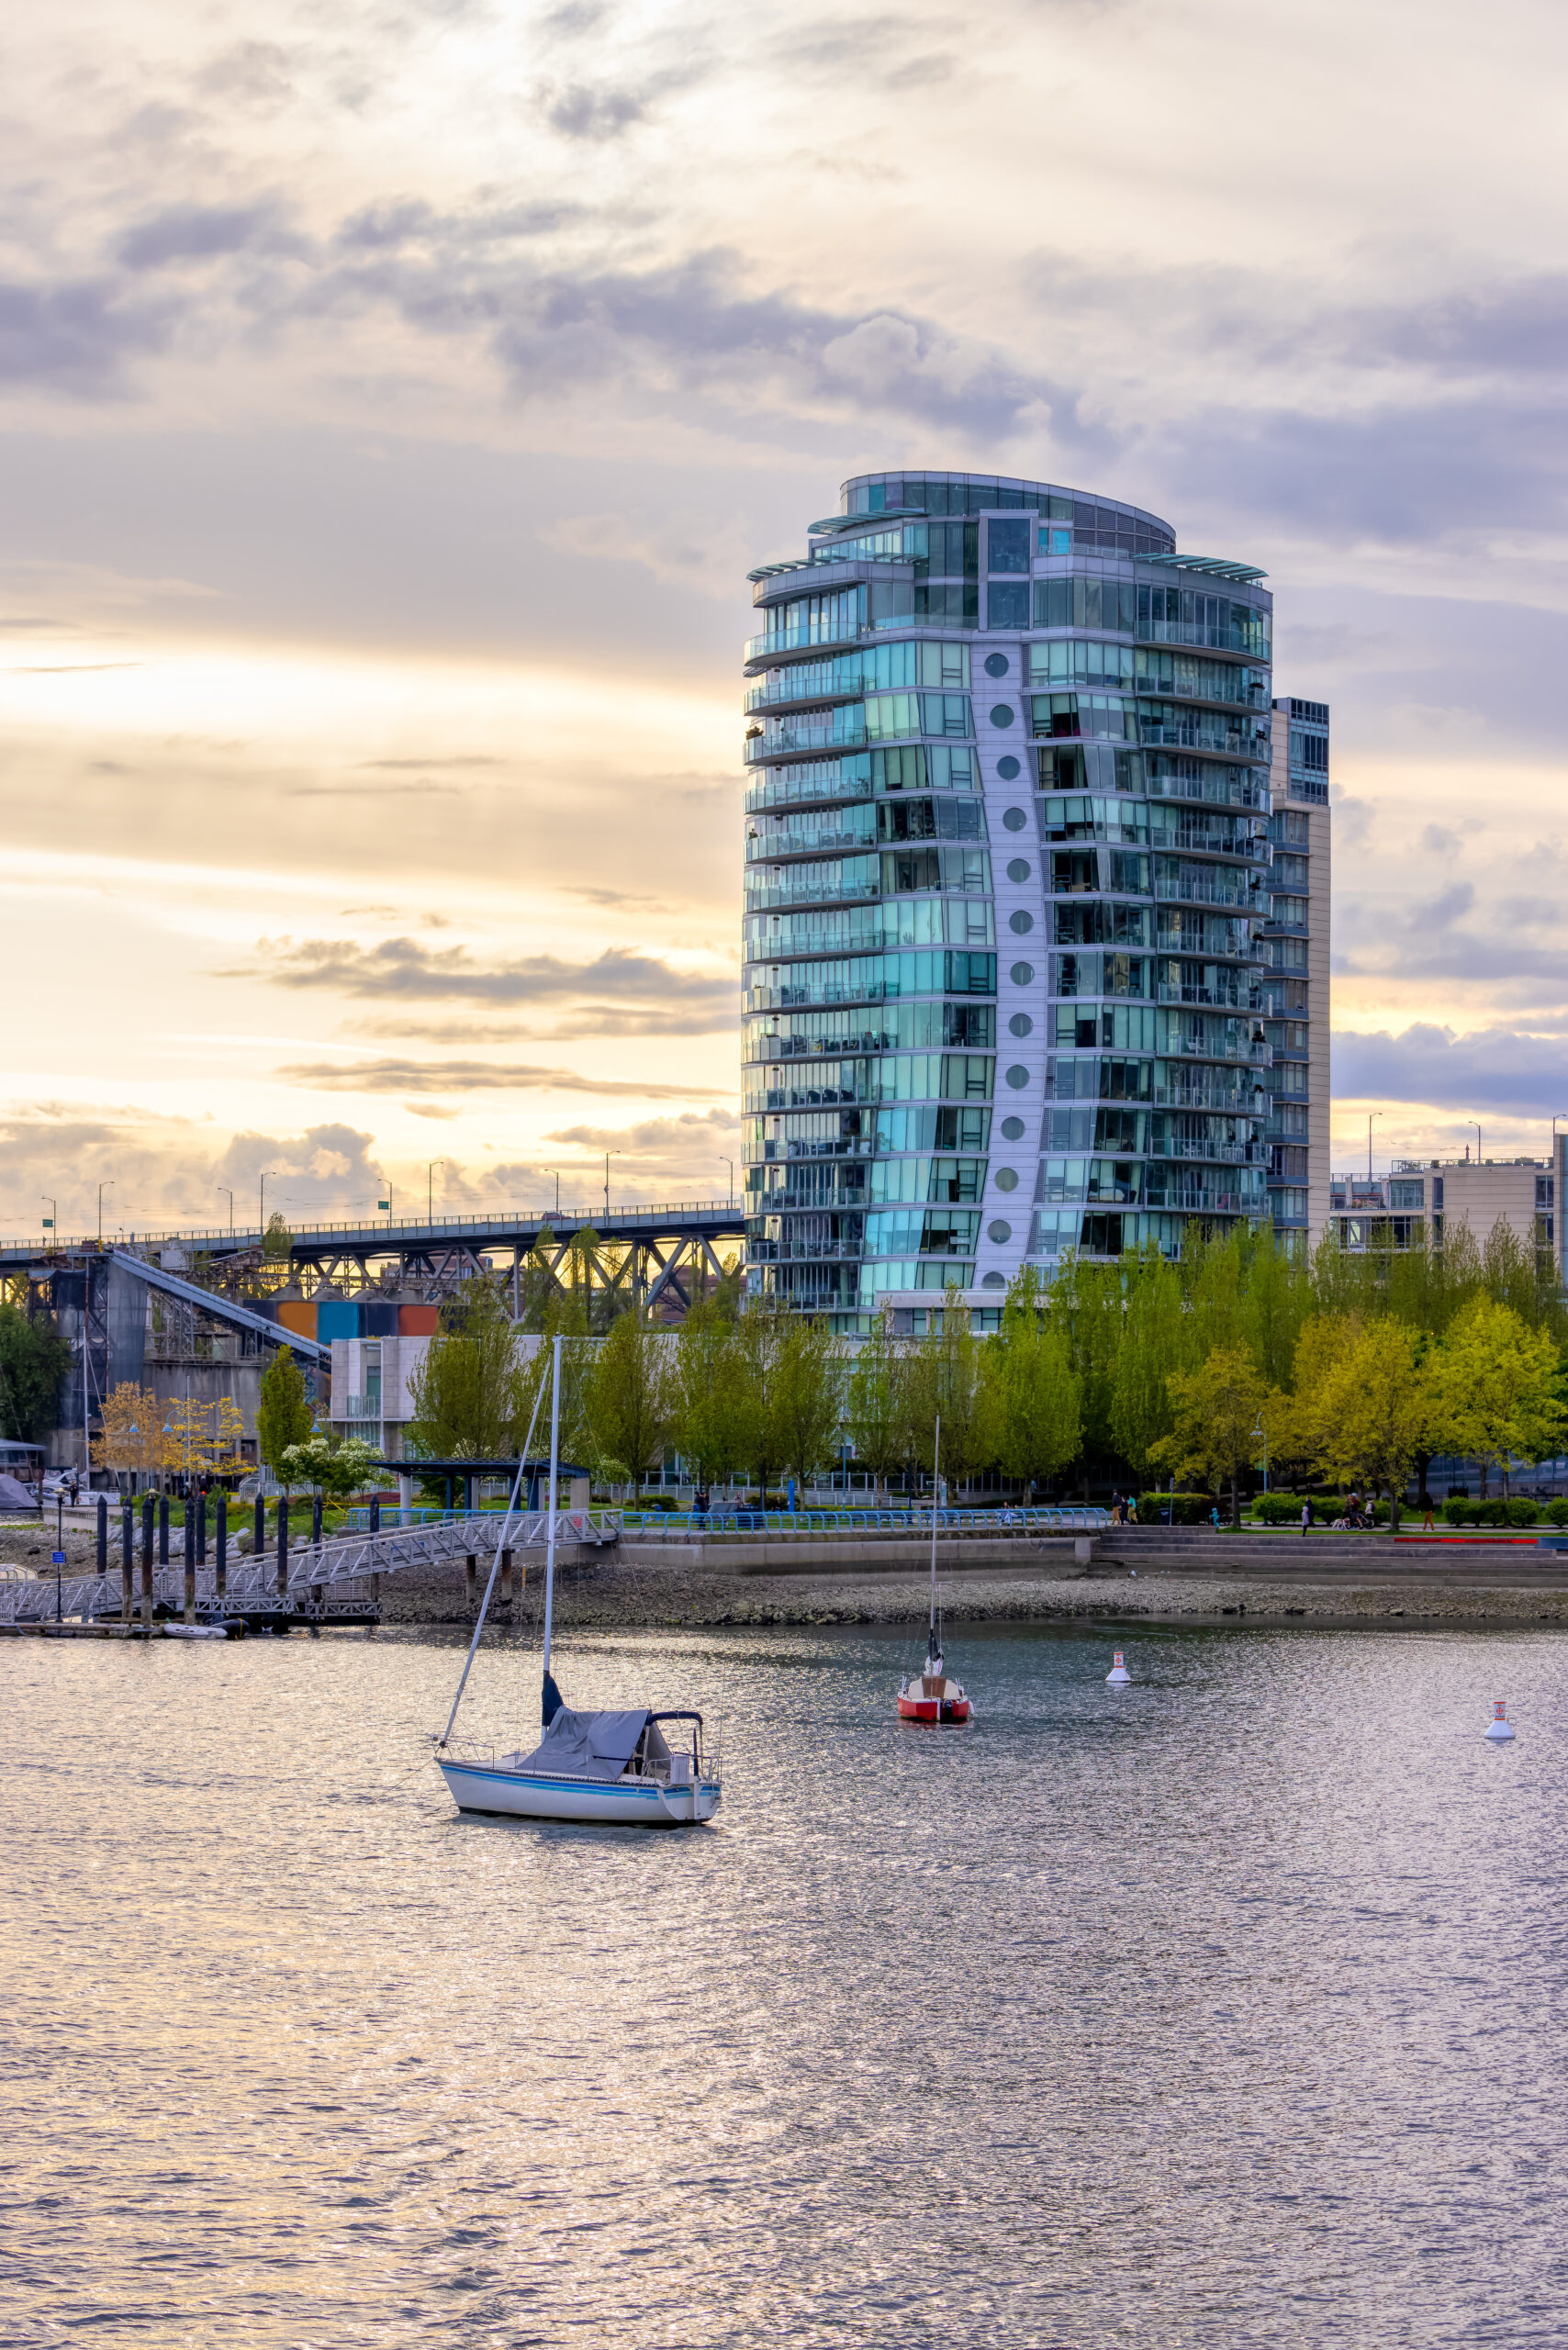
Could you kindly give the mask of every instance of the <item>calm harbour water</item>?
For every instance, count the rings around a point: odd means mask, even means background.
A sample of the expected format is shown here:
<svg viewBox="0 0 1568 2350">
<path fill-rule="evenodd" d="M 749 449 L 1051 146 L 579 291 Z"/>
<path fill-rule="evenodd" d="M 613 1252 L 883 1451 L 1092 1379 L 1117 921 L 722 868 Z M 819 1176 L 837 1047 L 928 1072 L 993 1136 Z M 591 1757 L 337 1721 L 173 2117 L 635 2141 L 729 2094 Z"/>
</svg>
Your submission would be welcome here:
<svg viewBox="0 0 1568 2350">
<path fill-rule="evenodd" d="M 1564 2338 L 1568 2033 L 1562 1861 L 1568 1645 L 1560 1635 L 1138 1632 L 1124 1640 L 1137 1686 L 1106 1691 L 1111 1640 L 999 1628 L 949 1644 L 981 1716 L 969 1732 L 899 1729 L 890 1708 L 920 1637 L 879 1630 L 628 1637 L 557 1653 L 569 1704 L 697 1704 L 723 1718 L 726 1804 L 715 1829 L 665 1835 L 459 1821 L 430 1758 L 460 1663 L 453 1646 L 374 1639 L 0 1646 L 10 1758 L 4 1783 L 1 2333 L 9 2344 L 1527 2344 Z M 466 1726 L 509 1739 L 534 1713 L 537 1652 L 486 1653 Z M 1506 1695 L 1520 1739 L 1500 1752 L 1482 1739 L 1493 1695 Z"/>
</svg>

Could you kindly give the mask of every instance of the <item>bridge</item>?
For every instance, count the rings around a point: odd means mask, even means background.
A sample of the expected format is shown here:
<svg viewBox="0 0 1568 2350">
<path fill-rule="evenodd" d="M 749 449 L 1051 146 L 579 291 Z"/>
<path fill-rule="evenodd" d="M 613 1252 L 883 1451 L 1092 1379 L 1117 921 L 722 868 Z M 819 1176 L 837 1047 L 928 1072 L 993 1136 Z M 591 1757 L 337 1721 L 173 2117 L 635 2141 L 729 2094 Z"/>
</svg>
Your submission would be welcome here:
<svg viewBox="0 0 1568 2350">
<path fill-rule="evenodd" d="M 700 1281 L 722 1279 L 728 1270 L 717 1252 L 726 1243 L 737 1257 L 744 1243 L 744 1207 L 733 1200 L 678 1202 L 602 1210 L 563 1208 L 502 1214 L 364 1219 L 290 1227 L 287 1255 L 267 1253 L 260 1228 L 199 1227 L 117 1234 L 113 1239 L 0 1240 L 0 1297 L 40 1277 L 39 1268 L 71 1267 L 117 1252 L 143 1263 L 156 1255 L 166 1275 L 188 1271 L 204 1296 L 258 1297 L 286 1283 L 303 1297 L 398 1293 L 402 1298 L 439 1301 L 481 1272 L 508 1279 L 518 1312 L 525 1281 L 586 1292 L 616 1307 L 689 1309 Z"/>
<path fill-rule="evenodd" d="M 481 1558 L 488 1564 L 502 1525 L 502 1515 L 492 1510 L 379 1532 L 359 1531 L 290 1547 L 281 1559 L 270 1550 L 235 1557 L 221 1575 L 214 1559 L 196 1563 L 188 1577 L 185 1561 L 167 1566 L 128 1557 L 122 1543 L 120 1564 L 106 1573 L 62 1578 L 58 1597 L 62 1616 L 93 1620 L 150 1618 L 158 1606 L 204 1621 L 375 1621 L 379 1614 L 382 1577 L 406 1569 Z M 0 1583 L 0 1626 L 45 1623 L 55 1619 L 58 1592 L 53 1579 L 16 1578 Z M 608 1546 L 620 1539 L 618 1511 L 556 1511 L 556 1550 L 580 1558 L 586 1549 Z M 516 1512 L 509 1550 L 544 1549 L 548 1532 L 548 1512 Z"/>
</svg>

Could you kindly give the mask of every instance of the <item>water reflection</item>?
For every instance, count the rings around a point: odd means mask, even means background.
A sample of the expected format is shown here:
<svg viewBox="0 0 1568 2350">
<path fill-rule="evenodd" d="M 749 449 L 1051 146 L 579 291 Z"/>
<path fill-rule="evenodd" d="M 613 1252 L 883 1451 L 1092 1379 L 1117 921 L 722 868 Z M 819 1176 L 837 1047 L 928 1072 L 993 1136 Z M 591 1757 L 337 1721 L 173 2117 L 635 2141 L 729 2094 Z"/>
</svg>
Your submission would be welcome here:
<svg viewBox="0 0 1568 2350">
<path fill-rule="evenodd" d="M 964 1732 L 900 1728 L 890 1707 L 919 1631 L 685 1635 L 573 1644 L 563 1684 L 574 1705 L 694 1704 L 724 1722 L 726 1805 L 715 1830 L 671 1834 L 458 1820 L 430 1759 L 458 1661 L 451 1646 L 378 1641 L 0 1649 L 12 1747 L 5 1790 L 7 2164 L 20 2343 L 118 2336 L 185 2344 L 908 2343 L 1508 2343 L 1551 2338 L 1565 2230 L 1549 2186 L 1563 2157 L 1560 1804 L 1562 1640 L 1555 1635 L 1118 1634 L 1136 1683 L 1110 1692 L 1106 1638 L 966 1628 L 950 1643 L 980 1716 Z M 485 1655 L 467 1728 L 507 1745 L 532 1726 L 537 1653 Z M 1482 1738 L 1494 1695 L 1506 1695 L 1520 1740 L 1498 1753 Z"/>
</svg>

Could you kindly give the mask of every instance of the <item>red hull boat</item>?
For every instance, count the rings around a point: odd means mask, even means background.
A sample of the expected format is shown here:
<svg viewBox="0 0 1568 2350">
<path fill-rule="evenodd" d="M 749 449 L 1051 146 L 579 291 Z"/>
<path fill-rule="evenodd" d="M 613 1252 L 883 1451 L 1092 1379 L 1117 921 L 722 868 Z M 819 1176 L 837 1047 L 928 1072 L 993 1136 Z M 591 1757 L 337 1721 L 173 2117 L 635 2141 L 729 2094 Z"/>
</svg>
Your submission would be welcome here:
<svg viewBox="0 0 1568 2350">
<path fill-rule="evenodd" d="M 971 1704 L 961 1684 L 946 1675 L 943 1658 L 933 1635 L 924 1667 L 921 1673 L 909 1676 L 902 1686 L 897 1703 L 901 1719 L 933 1724 L 961 1724 L 969 1721 Z"/>
</svg>

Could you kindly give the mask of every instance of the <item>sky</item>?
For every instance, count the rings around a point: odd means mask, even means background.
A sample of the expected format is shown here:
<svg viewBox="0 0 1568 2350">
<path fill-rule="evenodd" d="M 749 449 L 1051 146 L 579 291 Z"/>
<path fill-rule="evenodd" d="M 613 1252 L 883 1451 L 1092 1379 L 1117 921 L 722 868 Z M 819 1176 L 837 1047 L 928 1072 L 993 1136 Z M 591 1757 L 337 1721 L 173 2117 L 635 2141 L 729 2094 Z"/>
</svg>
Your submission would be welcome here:
<svg viewBox="0 0 1568 2350">
<path fill-rule="evenodd" d="M 852 472 L 924 467 L 1011 472 L 1139 503 L 1172 522 L 1183 549 L 1263 565 L 1277 599 L 1276 688 L 1333 705 L 1335 1167 L 1404 1155 L 1544 1151 L 1563 1079 L 1563 808 L 1565 192 L 1560 152 L 1568 13 L 1554 5 L 1343 0 L 984 0 L 902 8 L 436 5 L 60 0 L 0 29 L 0 1232 L 95 1229 L 114 1232 L 253 1220 L 262 1192 L 294 1222 L 394 1213 L 598 1202 L 644 1201 L 725 1197 L 736 1156 L 741 643 L 754 629 L 746 569 L 793 553 Z"/>
</svg>

